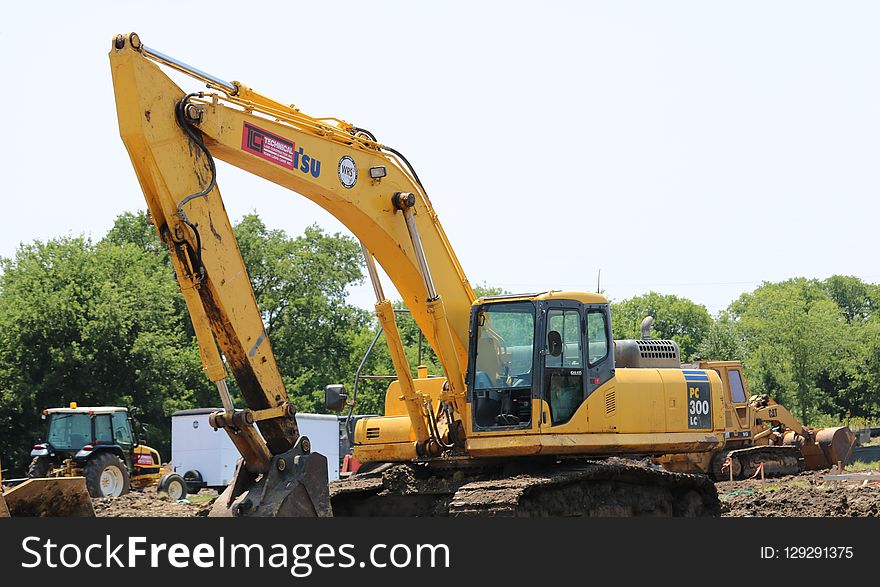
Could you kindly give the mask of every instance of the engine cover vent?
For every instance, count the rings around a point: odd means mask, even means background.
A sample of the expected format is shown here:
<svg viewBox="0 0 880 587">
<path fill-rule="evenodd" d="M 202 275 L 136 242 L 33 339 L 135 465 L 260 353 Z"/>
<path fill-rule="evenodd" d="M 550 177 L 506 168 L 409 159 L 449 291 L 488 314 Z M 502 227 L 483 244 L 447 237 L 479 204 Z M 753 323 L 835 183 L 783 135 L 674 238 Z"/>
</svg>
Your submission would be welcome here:
<svg viewBox="0 0 880 587">
<path fill-rule="evenodd" d="M 632 340 L 628 339 L 615 341 L 615 367 L 620 368 L 680 368 L 680 352 L 677 343 L 671 340 Z"/>
<path fill-rule="evenodd" d="M 606 415 L 612 414 L 616 409 L 616 395 L 614 390 L 611 390 L 605 394 L 605 401 Z"/>
</svg>

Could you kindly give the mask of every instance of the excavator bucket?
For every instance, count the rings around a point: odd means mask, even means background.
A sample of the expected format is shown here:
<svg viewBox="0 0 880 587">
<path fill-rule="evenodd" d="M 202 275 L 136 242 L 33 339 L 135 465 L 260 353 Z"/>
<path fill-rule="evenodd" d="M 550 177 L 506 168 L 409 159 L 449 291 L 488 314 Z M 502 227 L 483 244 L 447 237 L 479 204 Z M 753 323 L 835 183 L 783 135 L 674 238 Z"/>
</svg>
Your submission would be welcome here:
<svg viewBox="0 0 880 587">
<path fill-rule="evenodd" d="M 87 490 L 84 477 L 68 477 L 66 478 L 38 478 L 30 479 L 4 492 L 0 498 L 0 517 L 95 517 L 95 513 L 90 495 Z"/>
<path fill-rule="evenodd" d="M 813 431 L 814 441 L 807 440 L 791 431 L 785 435 L 784 444 L 798 445 L 804 458 L 804 470 L 818 470 L 831 468 L 839 462 L 845 465 L 849 459 L 856 444 L 856 435 L 846 426 L 841 427 L 826 428 Z"/>
<path fill-rule="evenodd" d="M 261 475 L 255 475 L 247 470 L 242 459 L 238 461 L 233 481 L 214 503 L 209 515 L 213 517 L 332 517 L 330 501 L 326 458 L 322 454 L 308 452 L 308 444 L 305 437 L 301 437 L 295 446 L 288 451 L 271 458 L 269 471 Z"/>
</svg>

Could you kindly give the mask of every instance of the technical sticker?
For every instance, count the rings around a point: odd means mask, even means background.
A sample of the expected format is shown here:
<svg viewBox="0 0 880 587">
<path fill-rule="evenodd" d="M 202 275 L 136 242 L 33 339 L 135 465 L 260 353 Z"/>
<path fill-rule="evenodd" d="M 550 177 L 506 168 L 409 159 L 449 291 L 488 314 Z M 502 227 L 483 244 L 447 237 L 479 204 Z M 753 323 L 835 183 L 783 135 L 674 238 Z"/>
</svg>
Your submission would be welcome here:
<svg viewBox="0 0 880 587">
<path fill-rule="evenodd" d="M 270 161 L 292 170 L 294 169 L 294 155 L 297 146 L 292 142 L 245 122 L 242 140 L 242 149 Z"/>
<path fill-rule="evenodd" d="M 346 155 L 340 159 L 338 166 L 338 176 L 340 181 L 345 188 L 350 189 L 356 184 L 358 173 L 357 166 L 354 161 L 350 156 Z"/>
<path fill-rule="evenodd" d="M 242 145 L 243 150 L 286 168 L 308 174 L 315 178 L 320 177 L 321 161 L 304 152 L 304 147 L 297 148 L 296 143 L 246 122 L 243 126 Z"/>
</svg>

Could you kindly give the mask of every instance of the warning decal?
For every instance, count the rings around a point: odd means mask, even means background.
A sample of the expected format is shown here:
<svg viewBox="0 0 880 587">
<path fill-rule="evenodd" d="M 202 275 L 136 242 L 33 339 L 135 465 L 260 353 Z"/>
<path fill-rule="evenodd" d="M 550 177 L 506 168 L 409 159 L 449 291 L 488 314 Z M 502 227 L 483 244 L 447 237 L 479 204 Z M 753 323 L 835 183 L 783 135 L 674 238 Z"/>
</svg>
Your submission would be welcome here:
<svg viewBox="0 0 880 587">
<path fill-rule="evenodd" d="M 296 147 L 294 143 L 265 130 L 245 122 L 243 130 L 242 143 L 242 149 L 291 170 L 295 169 L 294 158 Z"/>
</svg>

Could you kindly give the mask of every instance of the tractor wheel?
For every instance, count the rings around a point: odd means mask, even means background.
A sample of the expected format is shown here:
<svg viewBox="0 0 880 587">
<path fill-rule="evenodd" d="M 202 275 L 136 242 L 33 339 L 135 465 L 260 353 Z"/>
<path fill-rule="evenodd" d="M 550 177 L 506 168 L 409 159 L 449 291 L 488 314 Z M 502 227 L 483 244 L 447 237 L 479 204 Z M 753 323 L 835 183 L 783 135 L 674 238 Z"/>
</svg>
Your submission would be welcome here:
<svg viewBox="0 0 880 587">
<path fill-rule="evenodd" d="M 119 496 L 129 492 L 130 486 L 129 472 L 124 462 L 115 454 L 108 452 L 101 452 L 91 457 L 84 468 L 84 475 L 89 493 L 94 498 Z"/>
<path fill-rule="evenodd" d="M 52 471 L 53 467 L 51 460 L 46 457 L 35 457 L 31 462 L 28 468 L 27 475 L 30 478 L 43 478 L 48 477 L 49 473 Z"/>
<path fill-rule="evenodd" d="M 161 478 L 157 487 L 157 492 L 167 494 L 169 498 L 175 501 L 186 498 L 187 492 L 187 486 L 185 481 L 179 474 L 173 473 L 168 473 Z"/>
</svg>

